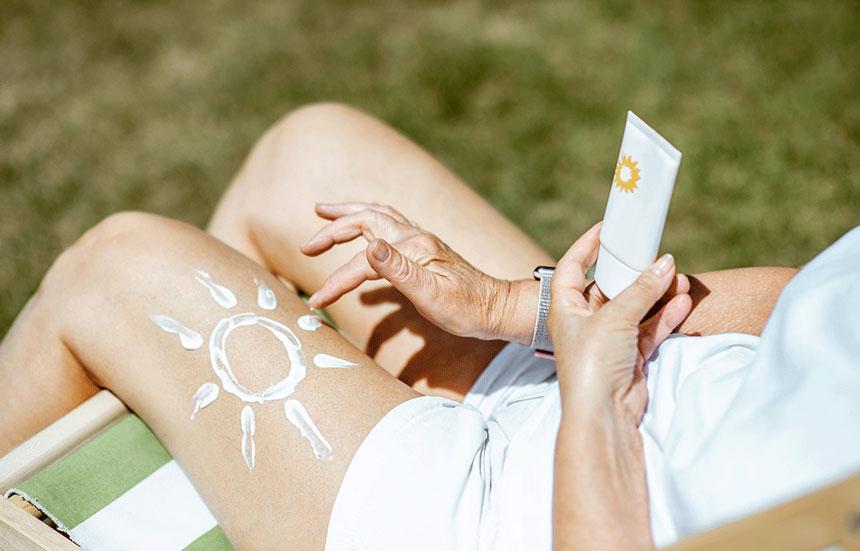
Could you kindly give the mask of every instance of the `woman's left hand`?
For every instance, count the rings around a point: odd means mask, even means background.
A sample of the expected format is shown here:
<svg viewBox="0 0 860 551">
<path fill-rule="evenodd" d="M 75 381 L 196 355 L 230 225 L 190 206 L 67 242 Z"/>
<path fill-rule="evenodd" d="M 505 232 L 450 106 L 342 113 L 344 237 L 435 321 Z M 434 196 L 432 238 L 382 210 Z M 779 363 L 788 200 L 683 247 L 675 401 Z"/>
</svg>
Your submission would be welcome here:
<svg viewBox="0 0 860 551">
<path fill-rule="evenodd" d="M 317 204 L 316 211 L 319 216 L 332 221 L 304 244 L 301 249 L 304 254 L 314 256 L 321 254 L 335 246 L 362 237 L 369 242 L 367 247 L 329 276 L 320 288 L 309 298 L 309 306 L 323 309 L 367 280 L 386 279 L 411 302 L 422 316 L 449 333 L 459 336 L 493 339 L 506 338 L 502 325 L 508 315 L 504 306 L 510 293 L 511 283 L 494 278 L 477 269 L 450 248 L 436 236 L 414 224 L 398 211 L 389 206 L 364 203 L 342 203 L 338 204 Z"/>
</svg>

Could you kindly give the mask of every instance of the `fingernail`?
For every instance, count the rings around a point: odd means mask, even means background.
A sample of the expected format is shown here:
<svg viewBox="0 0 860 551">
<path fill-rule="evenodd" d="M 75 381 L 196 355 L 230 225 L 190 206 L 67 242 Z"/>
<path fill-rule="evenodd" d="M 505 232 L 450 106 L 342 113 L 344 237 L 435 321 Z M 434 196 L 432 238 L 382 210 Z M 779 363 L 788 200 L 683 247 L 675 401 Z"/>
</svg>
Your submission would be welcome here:
<svg viewBox="0 0 860 551">
<path fill-rule="evenodd" d="M 390 255 L 390 251 L 388 245 L 383 241 L 379 240 L 374 243 L 371 253 L 379 262 L 384 262 L 388 259 Z"/>
<path fill-rule="evenodd" d="M 674 262 L 674 259 L 672 255 L 667 253 L 662 256 L 652 267 L 652 270 L 658 277 L 662 277 L 671 267 Z"/>
<path fill-rule="evenodd" d="M 308 299 L 307 303 L 309 306 L 313 304 L 314 304 L 315 300 L 317 296 L 317 293 L 313 293 Z"/>
</svg>

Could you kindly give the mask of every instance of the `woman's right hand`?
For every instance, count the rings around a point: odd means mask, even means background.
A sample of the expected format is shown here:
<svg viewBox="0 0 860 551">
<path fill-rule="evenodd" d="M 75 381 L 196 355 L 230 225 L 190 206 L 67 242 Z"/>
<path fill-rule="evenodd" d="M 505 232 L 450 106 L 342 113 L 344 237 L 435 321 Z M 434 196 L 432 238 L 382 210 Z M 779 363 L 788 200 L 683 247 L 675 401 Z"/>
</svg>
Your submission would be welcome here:
<svg viewBox="0 0 860 551">
<path fill-rule="evenodd" d="M 644 367 L 646 361 L 656 349 L 689 314 L 692 307 L 687 277 L 677 274 L 672 255 L 664 255 L 640 275 L 634 283 L 594 313 L 583 308 L 581 290 L 584 283 L 584 274 L 596 258 L 596 243 L 584 243 L 579 247 L 573 246 L 558 264 L 553 281 L 551 310 L 548 325 L 554 344 L 559 382 L 562 387 L 562 397 L 576 395 L 580 407 L 609 405 L 637 424 L 643 415 L 647 401 Z M 646 315 L 656 307 L 658 312 L 646 319 Z M 674 292 L 666 294 L 672 286 Z"/>
<path fill-rule="evenodd" d="M 581 294 L 585 273 L 596 254 L 596 249 L 583 244 L 570 250 L 557 266 L 553 282 L 549 329 L 553 339 L 562 412 L 556 444 L 554 468 L 553 537 L 555 549 L 649 549 L 653 547 L 649 519 L 649 503 L 642 437 L 638 430 L 648 399 L 644 365 L 655 349 L 690 312 L 689 284 L 683 276 L 676 279 L 672 255 L 664 255 L 631 285 L 593 314 L 582 307 Z M 681 289 L 648 320 L 642 321 L 674 284 Z"/>
</svg>

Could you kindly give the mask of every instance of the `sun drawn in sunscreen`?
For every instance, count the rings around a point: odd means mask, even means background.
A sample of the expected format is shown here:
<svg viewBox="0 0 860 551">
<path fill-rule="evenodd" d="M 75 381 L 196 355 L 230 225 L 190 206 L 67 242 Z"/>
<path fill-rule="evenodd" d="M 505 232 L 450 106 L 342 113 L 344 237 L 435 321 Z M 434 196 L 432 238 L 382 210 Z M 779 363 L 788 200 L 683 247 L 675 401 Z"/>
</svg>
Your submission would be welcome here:
<svg viewBox="0 0 860 551">
<path fill-rule="evenodd" d="M 248 312 L 225 316 L 217 322 L 209 337 L 210 364 L 221 386 L 211 382 L 204 382 L 193 395 L 191 419 L 195 419 L 200 411 L 210 405 L 219 397 L 221 389 L 245 402 L 240 415 L 242 457 L 248 469 L 252 470 L 256 462 L 256 445 L 254 439 L 256 428 L 254 405 L 284 399 L 284 414 L 288 422 L 295 426 L 303 437 L 308 440 L 316 457 L 322 460 L 333 460 L 332 447 L 323 436 L 303 405 L 294 399 L 288 399 L 307 374 L 308 365 L 302 349 L 302 344 L 295 333 L 284 324 L 267 317 Z M 269 332 L 284 348 L 289 369 L 286 377 L 266 387 L 254 389 L 246 387 L 239 381 L 228 360 L 227 349 L 230 335 L 235 331 L 254 326 L 259 327 Z M 179 334 L 181 346 L 190 351 L 197 350 L 203 343 L 202 336 L 169 317 L 161 315 L 151 315 L 152 321 L 165 332 Z M 232 309 L 238 302 L 234 293 L 228 288 L 215 282 L 207 272 L 196 270 L 195 279 L 208 290 L 213 302 L 225 309 Z M 264 310 L 276 310 L 277 300 L 274 292 L 259 280 L 254 278 L 258 293 L 258 307 Z M 324 357 L 327 361 L 315 363 L 320 368 L 357 368 L 357 364 L 325 354 L 317 354 L 316 358 Z M 307 316 L 301 316 L 296 324 L 305 331 L 314 331 L 320 326 Z"/>
<path fill-rule="evenodd" d="M 637 188 L 637 184 L 640 179 L 641 168 L 638 168 L 638 161 L 633 160 L 631 156 L 627 155 L 622 155 L 620 160 L 617 164 L 614 175 L 614 184 L 622 191 L 626 193 L 633 193 Z"/>
<path fill-rule="evenodd" d="M 315 331 L 322 326 L 322 322 L 320 317 L 313 314 L 308 314 L 300 316 L 297 320 L 297 324 L 302 330 L 307 331 Z"/>
</svg>

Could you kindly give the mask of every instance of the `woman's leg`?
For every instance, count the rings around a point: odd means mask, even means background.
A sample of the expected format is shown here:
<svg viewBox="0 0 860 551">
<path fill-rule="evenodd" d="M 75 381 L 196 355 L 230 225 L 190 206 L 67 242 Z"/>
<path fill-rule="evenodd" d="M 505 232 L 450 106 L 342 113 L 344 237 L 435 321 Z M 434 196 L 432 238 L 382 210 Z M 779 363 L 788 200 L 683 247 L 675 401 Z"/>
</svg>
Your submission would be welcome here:
<svg viewBox="0 0 860 551">
<path fill-rule="evenodd" d="M 368 115 L 340 105 L 323 104 L 306 107 L 286 116 L 259 141 L 222 200 L 209 226 L 209 232 L 305 291 L 314 292 L 329 274 L 355 254 L 364 243 L 345 244 L 318 258 L 303 257 L 298 247 L 325 223 L 314 214 L 314 202 L 362 201 L 390 204 L 423 227 L 430 230 L 476 266 L 493 275 L 510 279 L 530 277 L 534 266 L 554 262 L 550 256 L 447 169 L 406 138 Z M 393 374 L 423 392 L 462 397 L 501 344 L 454 337 L 426 322 L 400 295 L 384 282 L 369 282 L 328 309 L 348 339 Z"/>
<path fill-rule="evenodd" d="M 38 293 L 26 305 L 0 343 L 0 446 L 0 457 L 31 436 L 65 414 L 98 391 L 98 387 L 88 376 L 72 353 L 57 336 L 55 325 L 59 312 L 60 304 L 54 308 L 46 307 Z"/>
<path fill-rule="evenodd" d="M 0 454 L 15 440 L 56 415 L 55 400 L 76 401 L 99 386 L 110 389 L 148 424 L 188 474 L 233 542 L 243 548 L 317 549 L 323 546 L 330 510 L 350 458 L 369 430 L 388 410 L 416 394 L 326 326 L 312 333 L 298 329 L 296 319 L 308 311 L 299 298 L 259 265 L 193 227 L 151 215 L 128 213 L 113 216 L 93 229 L 58 259 L 0 349 L 0 379 L 5 392 L 12 384 L 16 401 L 0 400 Z M 286 399 L 297 399 L 331 447 L 333 460 L 320 460 L 285 413 Z M 151 316 L 168 316 L 203 336 L 200 340 L 189 334 L 182 344 L 179 335 L 162 330 Z M 221 390 L 217 399 L 190 419 L 195 394 L 206 382 Z M 291 396 L 270 387 L 281 379 L 298 374 L 303 354 L 308 372 Z M 313 358 L 321 352 L 356 363 L 357 368 L 316 368 Z M 264 396 L 237 390 L 231 393 L 216 372 L 212 354 L 231 367 L 220 374 Z M 259 306 L 256 278 L 274 291 L 278 306 L 272 311 Z M 225 289 L 211 291 L 205 284 L 210 279 L 234 292 L 237 305 L 233 306 Z M 55 380 L 72 383 L 74 400 L 66 396 L 67 390 Z M 230 324 L 228 317 L 239 323 L 232 332 L 219 332 Z M 302 410 L 292 401 L 294 418 Z M 319 440 L 321 456 L 328 448 Z M 218 354 L 223 339 L 225 356 Z"/>
</svg>

